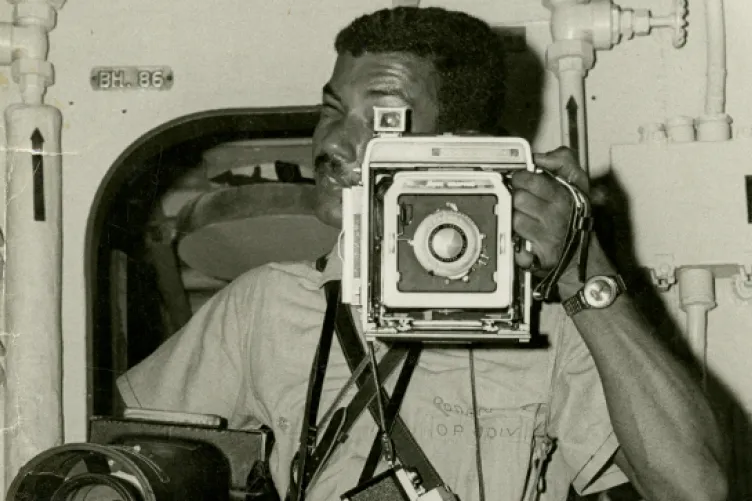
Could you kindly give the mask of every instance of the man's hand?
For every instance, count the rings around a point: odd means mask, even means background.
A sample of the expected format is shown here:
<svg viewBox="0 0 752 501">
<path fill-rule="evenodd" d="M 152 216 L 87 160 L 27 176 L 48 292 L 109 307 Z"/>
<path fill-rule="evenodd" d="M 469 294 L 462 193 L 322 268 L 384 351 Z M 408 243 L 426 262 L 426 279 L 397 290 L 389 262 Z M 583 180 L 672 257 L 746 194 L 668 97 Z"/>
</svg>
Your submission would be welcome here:
<svg viewBox="0 0 752 501">
<path fill-rule="evenodd" d="M 563 253 L 574 202 L 570 193 L 567 189 L 551 177 L 526 171 L 520 171 L 512 175 L 513 197 L 513 228 L 516 234 L 531 242 L 532 250 L 520 249 L 515 256 L 518 266 L 534 271 L 536 275 L 544 276 L 557 264 Z M 588 176 L 580 167 L 572 151 L 564 146 L 553 151 L 534 155 L 534 162 L 537 166 L 566 181 L 587 194 L 589 186 Z M 571 260 L 562 276 L 576 276 L 577 260 Z"/>
</svg>

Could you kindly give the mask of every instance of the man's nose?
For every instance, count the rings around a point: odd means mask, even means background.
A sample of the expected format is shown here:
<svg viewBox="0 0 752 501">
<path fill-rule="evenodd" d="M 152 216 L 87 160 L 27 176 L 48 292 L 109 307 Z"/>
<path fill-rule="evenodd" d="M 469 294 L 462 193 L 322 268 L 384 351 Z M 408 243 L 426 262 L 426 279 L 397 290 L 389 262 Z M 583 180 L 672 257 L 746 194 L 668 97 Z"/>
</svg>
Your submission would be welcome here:
<svg viewBox="0 0 752 501">
<path fill-rule="evenodd" d="M 367 136 L 364 132 L 363 127 L 355 121 L 344 119 L 333 125 L 324 138 L 322 142 L 322 149 L 328 154 L 346 164 L 354 163 L 358 161 L 360 152 L 363 148 L 367 140 Z"/>
</svg>

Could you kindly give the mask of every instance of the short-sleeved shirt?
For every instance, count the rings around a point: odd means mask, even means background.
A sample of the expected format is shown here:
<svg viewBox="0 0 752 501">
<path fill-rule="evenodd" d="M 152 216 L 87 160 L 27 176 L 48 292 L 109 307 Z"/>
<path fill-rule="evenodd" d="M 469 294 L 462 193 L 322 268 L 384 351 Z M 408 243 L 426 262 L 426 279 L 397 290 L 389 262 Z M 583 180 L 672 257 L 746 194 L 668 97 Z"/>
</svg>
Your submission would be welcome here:
<svg viewBox="0 0 752 501">
<path fill-rule="evenodd" d="M 627 481 L 622 472 L 608 463 L 618 448 L 595 365 L 576 328 L 558 305 L 542 305 L 539 332 L 548 338 L 547 347 L 534 349 L 500 348 L 473 349 L 474 375 L 470 370 L 470 351 L 465 348 L 425 348 L 416 367 L 399 413 L 444 481 L 464 501 L 479 500 L 477 452 L 479 446 L 486 498 L 501 501 L 521 501 L 532 455 L 533 434 L 540 433 L 541 417 L 555 444 L 546 467 L 540 501 L 565 501 L 570 485 L 583 494 L 602 490 Z M 323 274 L 310 262 L 267 264 L 243 274 L 200 308 L 188 324 L 145 360 L 118 379 L 118 387 L 127 406 L 221 415 L 227 418 L 231 428 L 242 429 L 264 424 L 272 428 L 276 441 L 269 461 L 274 482 L 282 497 L 288 488 L 290 462 L 297 449 L 311 364 L 319 340 L 326 303 L 322 284 L 341 275 L 339 258 L 333 253 Z M 308 492 L 307 499 L 318 501 L 337 499 L 356 484 L 378 428 L 368 412 L 359 417 L 345 442 L 341 444 Z M 337 341 L 333 343 L 320 406 L 323 415 L 351 375 Z M 471 375 L 475 383 L 477 408 L 472 405 Z M 399 369 L 386 382 L 387 389 L 393 384 Z"/>
</svg>

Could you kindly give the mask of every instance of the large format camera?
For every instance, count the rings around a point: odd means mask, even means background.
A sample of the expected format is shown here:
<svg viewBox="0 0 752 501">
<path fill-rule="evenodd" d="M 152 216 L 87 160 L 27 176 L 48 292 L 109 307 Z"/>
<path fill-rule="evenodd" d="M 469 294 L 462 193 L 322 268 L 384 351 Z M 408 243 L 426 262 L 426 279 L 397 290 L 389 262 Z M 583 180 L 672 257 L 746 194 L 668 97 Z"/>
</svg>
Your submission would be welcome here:
<svg viewBox="0 0 752 501">
<path fill-rule="evenodd" d="M 530 147 L 525 139 L 471 135 L 408 136 L 400 134 L 407 128 L 408 112 L 402 108 L 374 108 L 376 136 L 367 147 L 361 170 L 361 184 L 343 191 L 343 230 L 340 251 L 343 261 L 343 302 L 361 306 L 366 339 L 466 342 L 510 340 L 517 342 L 530 340 L 531 275 L 515 265 L 514 256 L 517 242 L 512 231 L 512 195 L 509 185 L 510 174 L 520 170 L 534 171 Z"/>
<path fill-rule="evenodd" d="M 127 419 L 97 417 L 90 421 L 90 443 L 68 444 L 52 448 L 36 456 L 23 467 L 10 486 L 7 501 L 166 501 L 189 500 L 194 501 L 263 500 L 268 499 L 257 481 L 259 465 L 264 465 L 273 441 L 271 431 L 264 428 L 247 431 L 227 430 L 224 420 L 213 416 L 134 410 L 127 414 Z"/>
</svg>

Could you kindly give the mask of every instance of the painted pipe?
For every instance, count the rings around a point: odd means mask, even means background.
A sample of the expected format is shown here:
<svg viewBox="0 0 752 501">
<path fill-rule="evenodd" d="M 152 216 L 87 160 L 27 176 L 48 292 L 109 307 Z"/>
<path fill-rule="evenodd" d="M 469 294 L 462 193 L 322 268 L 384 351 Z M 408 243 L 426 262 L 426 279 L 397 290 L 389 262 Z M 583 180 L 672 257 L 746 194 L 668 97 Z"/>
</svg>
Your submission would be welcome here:
<svg viewBox="0 0 752 501">
<path fill-rule="evenodd" d="M 726 36 L 723 0 L 705 0 L 707 35 L 707 82 L 705 111 L 706 115 L 716 115 L 725 113 L 726 89 L 726 77 L 727 73 L 726 62 Z"/>
<path fill-rule="evenodd" d="M 53 83 L 53 67 L 47 60 L 49 30 L 54 28 L 57 15 L 65 0 L 9 0 L 14 6 L 13 22 L 0 25 L 0 64 L 10 64 L 13 80 L 18 84 L 23 103 L 10 104 L 4 112 L 7 150 L 5 167 L 6 185 L 6 265 L 4 277 L 6 372 L 3 400 L 2 468 L 3 492 L 23 465 L 41 452 L 63 443 L 62 384 L 62 339 L 61 304 L 62 268 L 62 195 L 61 136 L 62 116 L 59 109 L 43 104 L 46 88 Z"/>
<path fill-rule="evenodd" d="M 551 32 L 553 40 L 546 50 L 546 64 L 548 69 L 557 76 L 559 83 L 559 107 L 561 143 L 575 151 L 582 168 L 589 173 L 589 163 L 587 147 L 587 132 L 585 90 L 585 80 L 587 73 L 594 65 L 596 48 L 608 48 L 612 45 L 611 18 L 612 4 L 603 1 L 584 4 L 574 0 L 543 0 L 543 5 L 551 10 Z"/>
<path fill-rule="evenodd" d="M 678 271 L 677 275 L 679 290 L 680 307 L 686 314 L 686 333 L 687 341 L 701 368 L 704 387 L 706 382 L 707 366 L 707 330 L 708 312 L 716 306 L 714 282 L 714 276 L 711 270 L 703 268 L 683 268 Z"/>
<path fill-rule="evenodd" d="M 725 112 L 726 90 L 726 34 L 724 16 L 724 5 L 722 0 L 705 0 L 706 16 L 707 46 L 706 92 L 705 114 L 696 120 L 697 136 L 698 141 L 725 141 L 730 139 L 732 135 L 731 126 L 732 120 Z"/>
<path fill-rule="evenodd" d="M 7 196 L 5 297 L 6 301 L 6 326 L 9 338 L 6 344 L 5 433 L 5 468 L 7 485 L 24 464 L 40 453 L 63 442 L 62 389 L 62 333 L 61 310 L 62 264 L 62 203 L 61 134 L 62 116 L 58 108 L 42 105 L 15 104 L 8 107 L 5 112 L 8 151 L 6 172 Z"/>
<path fill-rule="evenodd" d="M 577 154 L 580 165 L 585 171 L 589 172 L 585 92 L 585 83 L 586 71 L 581 58 L 577 57 L 559 59 L 557 73 L 559 84 L 559 107 L 561 138 L 563 144 L 574 150 Z"/>
</svg>

